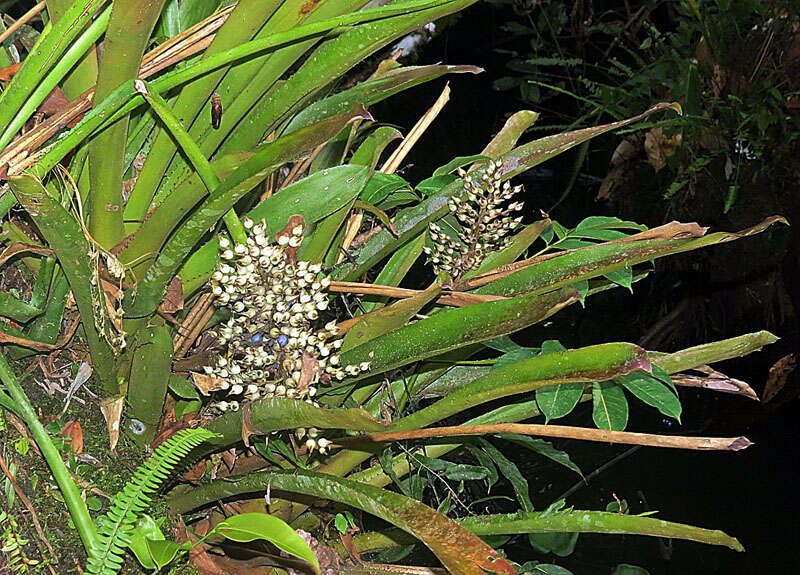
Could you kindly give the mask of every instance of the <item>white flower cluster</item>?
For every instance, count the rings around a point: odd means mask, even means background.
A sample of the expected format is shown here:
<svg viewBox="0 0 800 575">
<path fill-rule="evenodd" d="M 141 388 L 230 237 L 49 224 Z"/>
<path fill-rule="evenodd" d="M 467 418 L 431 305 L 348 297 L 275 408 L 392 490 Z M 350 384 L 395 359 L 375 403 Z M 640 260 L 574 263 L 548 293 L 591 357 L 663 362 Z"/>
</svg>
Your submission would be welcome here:
<svg viewBox="0 0 800 575">
<path fill-rule="evenodd" d="M 522 210 L 524 203 L 514 202 L 504 207 L 501 205 L 521 191 L 522 186 L 513 187 L 507 182 L 503 183 L 500 169 L 502 161 L 490 162 L 478 181 L 462 169 L 457 170 L 464 182 L 466 200 L 456 196 L 450 197 L 449 210 L 462 223 L 456 239 L 446 234 L 439 225 L 433 222 L 429 225 L 429 234 L 434 247 L 425 246 L 424 251 L 428 254 L 436 272 L 447 271 L 455 281 L 465 273 L 478 267 L 488 253 L 502 249 L 507 243 L 507 234 L 518 226 L 522 220 L 522 216 L 512 217 L 513 213 Z"/>
<path fill-rule="evenodd" d="M 272 397 L 294 398 L 313 404 L 318 384 L 355 375 L 369 368 L 369 363 L 341 366 L 338 352 L 344 340 L 336 339 L 337 329 L 335 321 L 328 322 L 321 330 L 313 327 L 320 313 L 329 307 L 329 299 L 325 290 L 330 284 L 330 279 L 321 273 L 321 266 L 304 261 L 295 261 L 296 249 L 301 244 L 304 227 L 302 223 L 291 225 L 277 236 L 277 243 L 269 244 L 264 221 L 256 224 L 244 217 L 243 222 L 249 233 L 246 244 L 232 244 L 226 237 L 220 237 L 221 260 L 211 279 L 212 291 L 218 303 L 232 311 L 232 317 L 218 329 L 219 342 L 227 346 L 225 353 L 219 357 L 217 365 L 204 367 L 206 374 L 220 380 L 219 389 L 227 392 L 227 398 L 215 405 L 221 411 L 240 409 L 240 402 Z M 316 428 L 296 430 L 299 438 L 307 437 L 306 446 L 325 453 L 329 441 L 319 437 Z"/>
</svg>

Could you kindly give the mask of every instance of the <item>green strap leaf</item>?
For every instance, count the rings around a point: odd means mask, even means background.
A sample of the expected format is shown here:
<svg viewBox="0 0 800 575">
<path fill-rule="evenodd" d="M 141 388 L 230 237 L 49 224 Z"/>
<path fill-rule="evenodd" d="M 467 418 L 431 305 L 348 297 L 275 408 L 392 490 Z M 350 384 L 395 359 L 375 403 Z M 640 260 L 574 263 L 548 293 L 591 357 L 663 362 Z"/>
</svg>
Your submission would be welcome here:
<svg viewBox="0 0 800 575">
<path fill-rule="evenodd" d="M 364 511 L 391 523 L 411 534 L 431 549 L 446 568 L 455 575 L 484 575 L 488 572 L 511 574 L 515 572 L 509 563 L 496 552 L 474 535 L 450 519 L 421 503 L 402 495 L 379 488 L 329 475 L 305 471 L 265 472 L 252 473 L 238 481 L 216 481 L 172 498 L 171 503 L 174 512 L 185 512 L 207 501 L 214 501 L 241 494 L 263 492 L 268 484 L 274 490 L 279 490 L 337 501 Z"/>
</svg>

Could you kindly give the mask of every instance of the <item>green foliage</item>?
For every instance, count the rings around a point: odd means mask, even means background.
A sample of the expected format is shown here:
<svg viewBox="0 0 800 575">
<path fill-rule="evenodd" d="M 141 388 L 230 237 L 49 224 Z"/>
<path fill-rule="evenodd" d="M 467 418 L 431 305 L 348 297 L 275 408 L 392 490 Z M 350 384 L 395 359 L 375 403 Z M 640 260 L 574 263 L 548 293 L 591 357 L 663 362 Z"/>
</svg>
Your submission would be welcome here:
<svg viewBox="0 0 800 575">
<path fill-rule="evenodd" d="M 509 39 L 499 51 L 508 56 L 507 75 L 495 81 L 496 90 L 513 90 L 538 109 L 558 108 L 565 126 L 588 124 L 606 115 L 618 119 L 666 97 L 682 100 L 686 116 L 646 124 L 648 141 L 633 134 L 629 138 L 633 146 L 620 152 L 627 159 L 615 164 L 600 192 L 603 198 L 611 194 L 629 178 L 643 171 L 637 181 L 645 181 L 655 168 L 658 190 L 677 207 L 687 197 L 706 194 L 722 212 L 728 213 L 741 199 L 741 192 L 796 171 L 800 117 L 797 113 L 798 85 L 792 79 L 793 58 L 781 57 L 792 43 L 797 23 L 796 4 L 790 0 L 766 3 L 757 1 L 723 2 L 685 0 L 671 4 L 671 13 L 655 9 L 657 3 L 641 0 L 582 19 L 568 2 L 538 3 L 525 18 L 509 9 L 502 28 Z M 508 8 L 517 0 L 493 0 L 494 4 Z"/>
<path fill-rule="evenodd" d="M 413 538 L 402 543 L 424 542 L 455 575 L 512 570 L 498 550 L 513 533 L 529 534 L 533 549 L 562 556 L 572 552 L 580 532 L 632 533 L 689 539 L 741 549 L 737 541 L 719 532 L 615 513 L 574 511 L 560 502 L 535 512 L 536 490 L 511 453 L 534 453 L 570 473 L 582 473 L 569 454 L 538 438 L 508 433 L 389 447 L 346 435 L 421 430 L 436 423 L 511 424 L 544 415 L 544 423 L 569 417 L 581 401 L 593 400 L 593 419 L 600 430 L 624 430 L 631 396 L 678 420 L 682 405 L 669 374 L 750 352 L 775 339 L 764 333 L 662 356 L 621 341 L 571 349 L 573 342 L 545 340 L 523 348 L 510 336 L 550 319 L 564 307 L 616 286 L 631 290 L 656 258 L 753 235 L 782 219 L 773 218 L 740 233 L 715 233 L 683 223 L 670 233 L 611 217 L 589 217 L 570 228 L 548 218 L 523 223 L 494 201 L 510 192 L 512 178 L 601 134 L 648 123 L 685 129 L 688 121 L 660 115 L 678 104 L 621 106 L 609 124 L 599 124 L 601 88 L 578 100 L 592 109 L 597 126 L 520 141 L 539 116 L 525 109 L 514 115 L 484 149 L 452 160 L 418 183 L 410 181 L 381 160 L 400 132 L 373 119 L 366 108 L 402 91 L 451 73 L 476 73 L 474 66 L 403 66 L 391 58 L 379 63 L 366 80 L 358 66 L 404 35 L 473 4 L 475 0 L 405 0 L 367 9 L 366 0 L 308 3 L 303 0 L 239 0 L 204 52 L 140 81 L 141 52 L 195 26 L 216 6 L 210 2 L 115 2 L 116 12 L 75 0 L 40 42 L 0 97 L 0 141 L 7 144 L 33 115 L 38 104 L 103 37 L 110 45 L 93 77 L 88 65 L 74 79 L 98 87 L 94 105 L 75 126 L 60 125 L 23 172 L 12 170 L 0 207 L 4 216 L 17 200 L 35 237 L 2 264 L 36 272 L 31 294 L 0 294 L 0 314 L 22 325 L 0 324 L 6 341 L 47 351 L 56 342 L 70 291 L 78 308 L 94 370 L 107 396 L 125 395 L 125 417 L 145 424 L 141 447 L 153 441 L 171 394 L 178 423 L 201 413 L 204 427 L 182 431 L 160 446 L 117 496 L 96 527 L 61 456 L 67 447 L 44 428 L 3 359 L 0 406 L 22 416 L 55 476 L 88 553 L 87 574 L 116 573 L 127 547 L 146 569 L 164 569 L 192 546 L 167 540 L 159 521 L 142 512 L 189 451 L 202 456 L 247 444 L 270 464 L 261 472 L 203 481 L 199 487 L 169 495 L 177 514 L 220 499 L 265 494 L 270 514 L 248 513 L 221 520 L 211 532 L 242 544 L 261 539 L 320 570 L 316 554 L 285 520 L 297 520 L 309 498 L 326 498 L 385 519 Z M 348 321 L 332 296 L 313 311 L 332 335 L 349 330 L 335 345 L 349 371 L 329 369 L 339 358 L 284 313 L 307 304 L 281 281 L 257 277 L 254 268 L 278 234 L 295 272 L 312 263 L 323 265 L 331 292 L 359 294 Z M 248 400 L 220 415 L 222 397 L 243 395 L 227 367 L 267 336 L 299 351 L 252 374 Z M 508 483 L 518 514 L 471 516 L 470 487 Z M 215 314 L 204 295 L 213 272 L 243 294 L 229 310 L 221 299 Z M 551 55 L 528 58 L 521 70 L 586 69 L 586 59 Z M 440 241 L 451 267 L 434 279 L 418 259 Z M 192 385 L 172 359 L 204 331 L 188 362 L 195 374 Z M 608 74 L 634 82 L 635 66 L 612 58 Z M 352 513 L 337 509 L 333 527 L 354 536 Z M 294 439 L 339 433 L 334 456 L 316 447 L 333 443 Z M 493 209 L 468 181 L 491 181 Z M 561 575 L 564 569 L 552 564 L 529 564 L 524 570 Z M 309 401 L 297 401 L 285 391 L 303 385 Z M 212 125 L 210 113 L 218 96 L 224 112 Z M 225 349 L 227 330 L 242 346 Z M 270 503 L 272 488 L 291 501 Z M 690 98 L 683 99 L 689 114 L 701 113 Z M 442 241 L 446 237 L 467 247 L 463 253 Z M 289 223 L 299 247 L 281 233 Z M 245 231 L 261 226 L 261 244 Z M 245 333 L 243 325 L 260 325 L 258 333 Z M 373 455 L 380 465 L 359 469 Z M 239 321 L 259 313 L 261 323 Z M 661 41 L 654 31 L 648 51 Z"/>
<path fill-rule="evenodd" d="M 10 515 L 5 511 L 0 510 L 0 529 L 2 529 L 0 536 L 1 543 L 0 552 L 4 558 L 3 569 L 9 573 L 26 575 L 36 572 L 32 569 L 41 563 L 38 560 L 29 558 L 26 552 L 26 545 L 30 542 L 20 535 L 19 526 L 13 515 Z"/>
<path fill-rule="evenodd" d="M 202 428 L 181 430 L 156 449 L 153 455 L 135 472 L 134 476 L 113 499 L 109 511 L 98 520 L 98 535 L 97 544 L 88 550 L 87 573 L 99 575 L 111 575 L 118 572 L 122 565 L 124 550 L 131 542 L 132 534 L 136 527 L 139 516 L 146 509 L 154 494 L 193 449 L 214 436 L 214 434 Z"/>
</svg>

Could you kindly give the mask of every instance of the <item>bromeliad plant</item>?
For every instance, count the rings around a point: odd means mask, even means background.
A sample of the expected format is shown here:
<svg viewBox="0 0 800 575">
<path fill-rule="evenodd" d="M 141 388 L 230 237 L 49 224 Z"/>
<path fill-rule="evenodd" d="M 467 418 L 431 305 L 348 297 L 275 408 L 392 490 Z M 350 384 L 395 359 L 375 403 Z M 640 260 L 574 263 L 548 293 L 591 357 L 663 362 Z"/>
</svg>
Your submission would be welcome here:
<svg viewBox="0 0 800 575">
<path fill-rule="evenodd" d="M 339 90 L 343 74 L 402 35 L 472 4 L 475 0 L 411 0 L 368 9 L 366 1 L 244 0 L 221 9 L 167 41 L 155 23 L 176 11 L 189 18 L 191 3 L 121 0 L 113 2 L 48 2 L 50 22 L 0 97 L 0 159 L 9 186 L 0 197 L 5 216 L 18 202 L 26 216 L 5 222 L 10 242 L 0 262 L 25 266 L 36 278 L 29 298 L 2 294 L 0 342 L 16 357 L 63 347 L 80 324 L 106 401 L 125 403 L 125 425 L 142 447 L 154 441 L 169 396 L 177 416 L 200 417 L 209 433 L 203 454 L 249 445 L 259 456 L 239 457 L 248 474 L 215 480 L 169 497 L 173 512 L 184 515 L 223 499 L 239 498 L 241 507 L 313 529 L 319 522 L 304 506 L 309 497 L 333 500 L 380 517 L 431 548 L 447 569 L 456 574 L 513 573 L 513 565 L 477 536 L 547 532 L 615 532 L 688 539 L 742 549 L 726 534 L 645 517 L 560 509 L 537 513 L 516 469 L 491 442 L 459 439 L 396 456 L 381 443 L 445 436 L 501 435 L 574 467 L 567 457 L 530 434 L 700 449 L 742 449 L 747 439 L 664 437 L 627 432 L 627 391 L 672 417 L 681 415 L 675 383 L 701 385 L 746 394 L 751 391 L 721 378 L 670 376 L 750 352 L 774 340 L 770 334 L 756 333 L 671 354 L 657 354 L 623 342 L 569 350 L 547 341 L 538 348 L 522 348 L 506 338 L 600 291 L 633 284 L 653 259 L 759 233 L 781 218 L 773 218 L 741 233 L 709 233 L 695 224 L 674 223 L 651 230 L 612 218 L 589 218 L 570 230 L 546 217 L 522 226 L 520 202 L 503 207 L 516 191 L 509 179 L 587 140 L 675 106 L 663 103 L 627 120 L 517 144 L 538 115 L 525 111 L 515 115 L 479 155 L 454 160 L 414 187 L 395 172 L 421 128 L 417 128 L 378 170 L 383 151 L 400 133 L 375 124 L 366 107 L 412 86 L 452 73 L 477 72 L 472 66 L 402 66 L 389 59 L 363 82 Z M 489 480 L 494 465 L 511 478 L 521 503 L 520 514 L 461 517 L 458 522 L 420 502 L 426 495 L 411 468 L 437 469 L 450 478 Z M 593 399 L 596 429 L 519 423 L 544 414 L 546 421 L 567 416 L 580 401 Z M 59 466 L 60 458 L 44 450 L 77 526 L 93 524 Z M 44 122 L 31 124 L 38 107 L 56 87 L 73 100 Z M 435 282 L 418 290 L 409 272 L 425 250 L 438 273 Z M 405 536 L 392 532 L 353 539 L 353 548 L 368 551 L 400 544 Z M 119 539 L 115 552 L 128 545 L 145 565 L 162 566 L 152 549 L 166 544 Z M 15 412 L 25 398 L 5 367 L 0 405 Z M 362 295 L 361 305 L 345 320 L 331 302 L 333 293 Z M 521 398 L 464 422 L 461 413 L 513 395 Z M 481 465 L 463 467 L 441 458 L 464 447 Z M 58 336 L 71 300 L 79 313 L 69 330 Z M 487 363 L 467 361 L 487 349 L 504 352 Z M 96 544 L 86 526 L 90 566 Z M 104 48 L 99 62 L 92 47 L 102 39 Z M 360 469 L 375 454 L 381 465 Z M 461 425 L 430 428 L 444 419 Z M 33 410 L 22 419 L 36 427 Z"/>
</svg>

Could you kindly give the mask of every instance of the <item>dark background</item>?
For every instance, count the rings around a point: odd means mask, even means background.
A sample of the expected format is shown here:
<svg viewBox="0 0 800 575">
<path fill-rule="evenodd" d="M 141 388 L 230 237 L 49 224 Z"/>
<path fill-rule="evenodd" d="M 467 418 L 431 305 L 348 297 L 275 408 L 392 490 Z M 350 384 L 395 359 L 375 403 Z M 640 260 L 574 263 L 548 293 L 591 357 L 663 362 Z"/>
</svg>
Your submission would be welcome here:
<svg viewBox="0 0 800 575">
<path fill-rule="evenodd" d="M 675 540 L 669 560 L 661 542 L 653 538 L 582 534 L 574 553 L 566 558 L 538 555 L 521 536 L 508 548 L 513 559 L 552 562 L 567 567 L 576 574 L 609 573 L 618 562 L 644 566 L 652 574 L 795 573 L 800 560 L 795 463 L 798 457 L 798 401 L 763 405 L 735 396 L 681 389 L 684 411 L 683 426 L 673 425 L 642 405 L 633 403 L 629 430 L 726 436 L 747 435 L 756 445 L 737 453 L 706 453 L 644 448 L 631 453 L 568 498 L 567 503 L 581 509 L 602 509 L 617 496 L 629 503 L 634 514 L 656 508 L 663 519 L 723 530 L 741 540 L 746 553 Z M 632 295 L 620 289 L 593 296 L 582 311 L 577 305 L 558 314 L 550 327 L 530 330 L 517 339 L 523 345 L 537 346 L 545 339 L 558 339 L 569 348 L 615 340 L 637 342 L 659 319 L 681 304 L 685 309 L 660 339 L 657 349 L 667 351 L 768 328 L 782 340 L 749 357 L 715 365 L 722 373 L 746 381 L 761 394 L 770 365 L 798 348 L 796 307 L 798 299 L 797 251 L 788 228 L 782 228 L 751 238 L 657 261 L 655 272 L 636 286 Z M 518 99 L 516 93 L 493 91 L 493 82 L 503 74 L 507 58 L 494 50 L 505 39 L 497 26 L 509 18 L 509 11 L 479 3 L 448 24 L 420 53 L 420 63 L 474 64 L 485 68 L 484 74 L 450 76 L 451 100 L 409 156 L 405 177 L 415 183 L 457 155 L 477 154 L 512 112 L 532 107 Z M 614 215 L 656 227 L 672 218 L 648 202 L 598 202 L 594 199 L 619 137 L 611 134 L 593 141 L 576 186 L 565 201 L 549 214 L 569 228 L 588 215 Z M 518 178 L 526 187 L 526 205 L 532 216 L 556 203 L 567 183 L 576 154 L 571 151 Z M 373 108 L 374 117 L 408 130 L 437 98 L 445 83 L 440 81 L 415 88 Z M 529 481 L 533 502 L 540 510 L 555 501 L 578 477 L 536 459 L 517 460 Z M 701 201 L 685 207 L 682 221 L 696 221 L 715 230 L 733 230 L 753 225 L 768 215 L 760 205 L 744 202 L 733 216 L 725 216 Z M 586 475 L 625 451 L 626 447 L 561 441 L 556 446 L 567 451 Z M 798 196 L 796 181 L 778 182 L 785 190 L 782 213 L 791 220 Z M 591 407 L 583 404 L 569 423 L 591 426 Z M 559 121 L 544 111 L 539 124 L 551 124 Z M 787 391 L 799 385 L 796 372 L 787 383 Z M 567 99 L 551 105 L 569 107 Z M 635 194 L 636 181 L 627 190 Z"/>
</svg>

